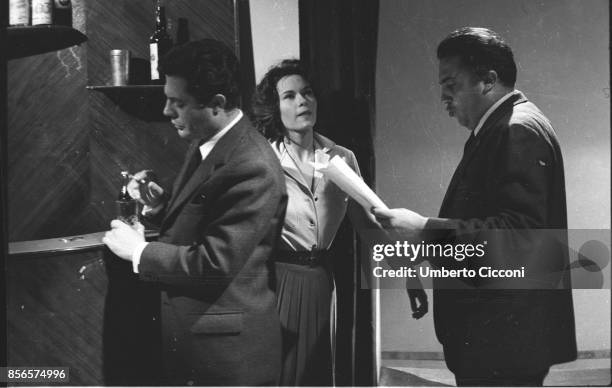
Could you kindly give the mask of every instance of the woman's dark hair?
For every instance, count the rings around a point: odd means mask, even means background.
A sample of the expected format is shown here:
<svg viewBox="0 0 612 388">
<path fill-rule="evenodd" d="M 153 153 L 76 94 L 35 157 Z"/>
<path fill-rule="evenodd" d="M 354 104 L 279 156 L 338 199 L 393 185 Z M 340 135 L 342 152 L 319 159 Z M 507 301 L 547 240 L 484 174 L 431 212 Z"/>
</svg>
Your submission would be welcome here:
<svg viewBox="0 0 612 388">
<path fill-rule="evenodd" d="M 481 79 L 488 71 L 493 70 L 497 73 L 498 77 L 502 84 L 509 87 L 514 87 L 517 75 L 517 70 L 512 50 L 498 34 L 491 30 L 485 28 L 471 27 L 464 27 L 453 32 L 449 35 L 438 45 L 437 52 L 438 59 L 446 59 L 454 57 L 459 58 L 462 64 Z"/>
<path fill-rule="evenodd" d="M 273 141 L 277 141 L 283 138 L 286 134 L 286 129 L 281 120 L 277 87 L 278 82 L 284 77 L 292 75 L 299 75 L 310 83 L 309 73 L 299 60 L 295 59 L 287 59 L 282 61 L 277 65 L 270 68 L 257 86 L 252 101 L 252 109 L 251 118 L 256 128 L 267 138 Z"/>
<path fill-rule="evenodd" d="M 240 65 L 234 53 L 226 46 L 220 42 L 212 39 L 204 39 L 196 41 L 192 41 L 176 47 L 169 51 L 162 59 L 160 63 L 160 70 L 167 75 L 182 77 L 187 81 L 187 91 L 195 97 L 198 102 L 206 104 L 217 94 L 222 94 L 226 99 L 225 109 L 229 110 L 238 106 L 240 95 Z"/>
</svg>

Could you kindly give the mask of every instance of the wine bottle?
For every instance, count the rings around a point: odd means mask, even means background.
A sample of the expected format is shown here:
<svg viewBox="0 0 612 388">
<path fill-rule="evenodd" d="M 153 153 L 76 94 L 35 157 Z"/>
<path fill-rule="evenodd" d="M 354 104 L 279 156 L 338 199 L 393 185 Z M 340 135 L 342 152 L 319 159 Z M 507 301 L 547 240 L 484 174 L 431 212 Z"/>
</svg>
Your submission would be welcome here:
<svg viewBox="0 0 612 388">
<path fill-rule="evenodd" d="M 155 30 L 149 41 L 150 43 L 150 57 L 151 79 L 152 83 L 164 83 L 164 75 L 160 73 L 158 67 L 160 58 L 172 47 L 172 41 L 166 30 L 166 22 L 165 7 L 161 6 L 158 0 L 156 12 L 156 23 Z"/>
<path fill-rule="evenodd" d="M 185 43 L 189 41 L 189 33 L 188 20 L 185 18 L 178 18 L 178 25 L 176 38 L 176 42 L 177 46 Z"/>
<path fill-rule="evenodd" d="M 14 26 L 25 26 L 30 24 L 30 5 L 28 0 L 10 0 L 9 5 L 9 25 Z"/>
<path fill-rule="evenodd" d="M 117 209 L 117 218 L 122 221 L 128 224 L 133 225 L 138 222 L 138 204 L 136 200 L 132 198 L 128 191 L 128 185 L 130 181 L 130 176 L 128 171 L 121 171 L 122 179 L 122 184 L 116 201 Z"/>
<path fill-rule="evenodd" d="M 54 13 L 53 17 L 54 21 L 54 24 L 72 27 L 72 7 L 71 0 L 54 0 L 54 7 L 53 11 Z"/>
<path fill-rule="evenodd" d="M 31 6 L 32 14 L 32 25 L 48 25 L 52 24 L 53 0 L 32 0 Z"/>
</svg>

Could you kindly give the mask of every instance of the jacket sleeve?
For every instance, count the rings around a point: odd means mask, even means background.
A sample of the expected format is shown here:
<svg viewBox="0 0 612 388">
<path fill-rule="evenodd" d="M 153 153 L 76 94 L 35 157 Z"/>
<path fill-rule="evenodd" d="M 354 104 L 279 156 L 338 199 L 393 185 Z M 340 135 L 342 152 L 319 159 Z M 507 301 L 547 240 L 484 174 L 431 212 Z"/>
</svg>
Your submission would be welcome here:
<svg viewBox="0 0 612 388">
<path fill-rule="evenodd" d="M 139 269 L 142 278 L 173 284 L 210 282 L 225 283 L 230 282 L 242 269 L 247 261 L 255 252 L 272 227 L 283 221 L 279 219 L 279 211 L 284 197 L 282 176 L 276 173 L 274 169 L 263 161 L 251 160 L 222 166 L 224 185 L 228 189 L 211 205 L 209 221 L 198 223 L 198 240 L 189 245 L 176 245 L 159 242 L 149 243 L 143 252 Z"/>
</svg>

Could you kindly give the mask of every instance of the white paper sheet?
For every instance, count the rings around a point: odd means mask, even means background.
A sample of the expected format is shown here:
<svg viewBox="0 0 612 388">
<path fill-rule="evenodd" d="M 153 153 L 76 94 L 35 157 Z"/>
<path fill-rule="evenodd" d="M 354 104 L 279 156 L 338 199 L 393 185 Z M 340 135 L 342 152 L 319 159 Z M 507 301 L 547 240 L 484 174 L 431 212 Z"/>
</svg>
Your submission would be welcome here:
<svg viewBox="0 0 612 388">
<path fill-rule="evenodd" d="M 330 159 L 328 163 L 317 163 L 319 168 L 323 174 L 330 178 L 336 185 L 366 209 L 374 207 L 385 209 L 389 209 L 383 202 L 351 168 L 346 163 L 342 158 L 337 155 Z"/>
</svg>

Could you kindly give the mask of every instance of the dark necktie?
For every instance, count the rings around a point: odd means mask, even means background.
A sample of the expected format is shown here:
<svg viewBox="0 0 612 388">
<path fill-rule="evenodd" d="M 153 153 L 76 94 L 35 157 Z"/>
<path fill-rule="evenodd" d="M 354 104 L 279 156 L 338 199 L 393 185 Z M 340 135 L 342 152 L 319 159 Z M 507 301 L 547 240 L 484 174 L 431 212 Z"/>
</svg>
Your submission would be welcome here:
<svg viewBox="0 0 612 388">
<path fill-rule="evenodd" d="M 187 167 L 184 177 L 187 182 L 201 163 L 202 161 L 202 157 L 198 144 L 198 146 L 192 156 Z"/>
<path fill-rule="evenodd" d="M 179 187 L 179 191 L 183 187 L 184 187 L 198 167 L 202 162 L 202 156 L 198 145 L 192 155 L 185 170 L 182 180 Z"/>
</svg>

